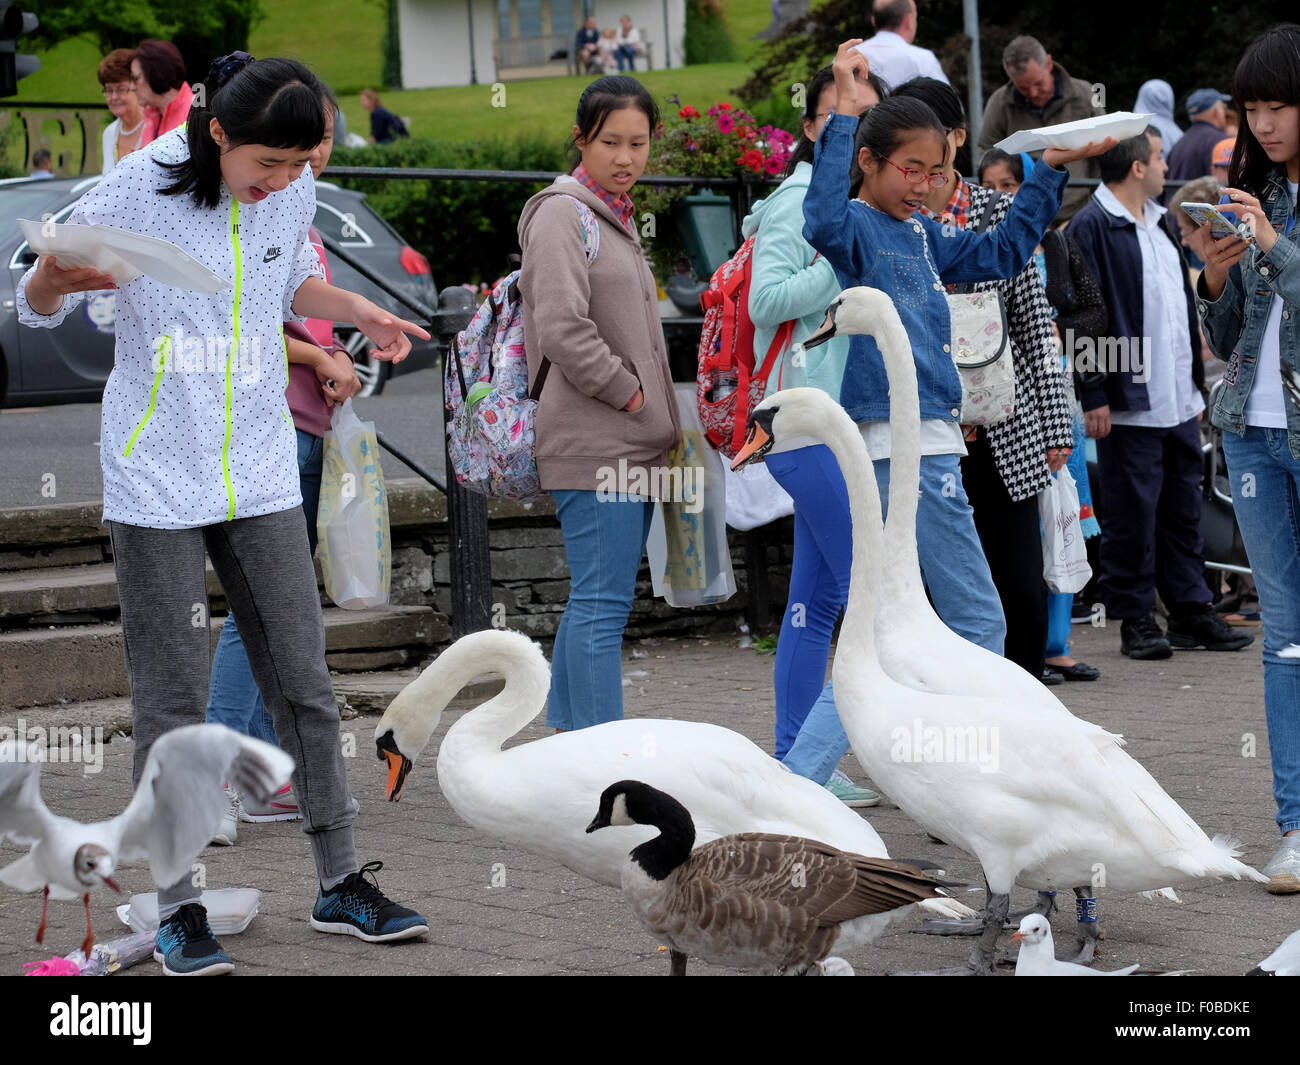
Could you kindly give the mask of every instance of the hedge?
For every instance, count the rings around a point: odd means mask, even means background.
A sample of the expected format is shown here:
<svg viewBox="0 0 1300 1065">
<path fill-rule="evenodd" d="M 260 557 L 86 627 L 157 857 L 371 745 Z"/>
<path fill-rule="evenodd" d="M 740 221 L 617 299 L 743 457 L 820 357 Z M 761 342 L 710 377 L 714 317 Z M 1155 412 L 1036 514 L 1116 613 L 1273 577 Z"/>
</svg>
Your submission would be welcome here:
<svg viewBox="0 0 1300 1065">
<path fill-rule="evenodd" d="M 468 282 L 491 282 L 511 269 L 509 255 L 518 253 L 517 221 L 525 201 L 546 184 L 459 180 L 453 181 L 334 178 L 327 169 L 323 179 L 366 193 L 370 206 L 430 261 L 437 286 Z M 361 148 L 335 147 L 330 163 L 340 166 L 388 166 L 455 169 L 567 171 L 564 147 L 550 137 L 501 142 L 449 143 L 415 139 Z"/>
</svg>

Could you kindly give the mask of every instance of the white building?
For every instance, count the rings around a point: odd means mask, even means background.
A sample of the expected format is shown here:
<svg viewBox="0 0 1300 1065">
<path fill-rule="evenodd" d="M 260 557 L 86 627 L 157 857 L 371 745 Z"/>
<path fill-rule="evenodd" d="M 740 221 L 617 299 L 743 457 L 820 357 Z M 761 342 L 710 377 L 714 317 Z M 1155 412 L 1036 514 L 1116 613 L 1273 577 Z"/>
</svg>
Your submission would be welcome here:
<svg viewBox="0 0 1300 1065">
<path fill-rule="evenodd" d="M 595 16 L 598 29 L 617 28 L 622 15 L 628 14 L 648 47 L 650 68 L 681 67 L 684 62 L 685 0 L 447 0 L 399 0 L 400 44 L 403 88 L 412 89 L 493 82 L 515 78 L 571 73 L 575 34 L 589 14 Z M 646 69 L 645 57 L 638 57 L 637 70 Z M 551 59 L 562 50 L 568 57 Z"/>
</svg>

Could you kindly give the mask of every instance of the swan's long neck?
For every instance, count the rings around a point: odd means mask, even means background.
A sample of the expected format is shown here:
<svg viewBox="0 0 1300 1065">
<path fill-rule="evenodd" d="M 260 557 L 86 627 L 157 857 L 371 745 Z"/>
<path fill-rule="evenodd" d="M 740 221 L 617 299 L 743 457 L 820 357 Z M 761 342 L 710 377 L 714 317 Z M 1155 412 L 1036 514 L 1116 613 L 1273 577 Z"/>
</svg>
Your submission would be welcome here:
<svg viewBox="0 0 1300 1065">
<path fill-rule="evenodd" d="M 502 744 L 535 718 L 544 705 L 550 682 L 550 669 L 541 649 L 520 634 L 489 631 L 468 635 L 450 646 L 395 699 L 384 718 L 395 717 L 401 722 L 405 744 L 402 752 L 412 760 L 425 748 L 440 720 L 443 710 L 461 689 L 480 675 L 503 676 L 505 683 L 503 691 L 459 719 L 444 740 L 444 748 L 455 732 L 459 739 L 499 750 Z"/>
<path fill-rule="evenodd" d="M 850 508 L 852 528 L 852 562 L 849 591 L 837 654 L 850 650 L 854 656 L 874 658 L 874 615 L 880 580 L 882 548 L 882 508 L 873 467 L 862 436 L 846 414 L 820 422 L 816 433 L 834 454 L 845 479 Z"/>
<path fill-rule="evenodd" d="M 891 303 L 887 312 L 879 316 L 873 335 L 882 354 L 889 382 L 891 447 L 888 515 L 885 522 L 884 543 L 891 564 L 885 568 L 881 591 L 890 600 L 924 598 L 916 540 L 916 526 L 920 480 L 920 409 L 917 373 L 910 340 Z"/>
</svg>

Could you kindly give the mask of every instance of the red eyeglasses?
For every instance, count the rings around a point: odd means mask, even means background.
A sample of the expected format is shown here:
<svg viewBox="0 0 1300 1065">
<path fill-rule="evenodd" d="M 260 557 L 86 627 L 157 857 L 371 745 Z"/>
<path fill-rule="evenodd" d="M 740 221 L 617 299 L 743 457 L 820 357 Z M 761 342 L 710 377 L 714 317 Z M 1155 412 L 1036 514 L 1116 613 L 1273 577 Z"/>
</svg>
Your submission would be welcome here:
<svg viewBox="0 0 1300 1065">
<path fill-rule="evenodd" d="M 947 182 L 947 177 L 942 174 L 928 174 L 912 168 L 903 168 L 886 157 L 877 156 L 903 174 L 906 181 L 911 184 L 917 184 L 923 181 L 931 188 L 936 189 L 942 188 Z"/>
</svg>

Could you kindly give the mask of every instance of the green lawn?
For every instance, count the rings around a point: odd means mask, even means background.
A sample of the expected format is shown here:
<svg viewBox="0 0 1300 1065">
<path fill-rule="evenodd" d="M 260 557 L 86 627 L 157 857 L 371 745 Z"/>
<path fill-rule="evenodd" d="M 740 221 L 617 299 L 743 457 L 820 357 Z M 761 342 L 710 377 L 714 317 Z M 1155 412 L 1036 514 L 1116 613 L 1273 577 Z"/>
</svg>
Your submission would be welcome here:
<svg viewBox="0 0 1300 1065">
<path fill-rule="evenodd" d="M 381 63 L 380 45 L 384 28 L 382 0 L 263 0 L 267 17 L 252 30 L 250 49 L 254 55 L 292 55 L 308 63 L 339 92 L 350 129 L 365 134 L 369 122 L 356 97 L 361 87 L 378 86 Z M 505 107 L 495 106 L 490 85 L 385 92 L 384 106 L 412 120 L 414 136 L 456 141 L 515 136 L 544 130 L 566 137 L 577 99 L 589 79 L 578 77 L 506 82 Z M 707 106 L 720 98 L 736 101 L 732 91 L 748 77 L 751 60 L 760 44 L 750 38 L 770 21 L 770 0 L 726 0 L 728 27 L 745 62 L 710 64 L 639 74 L 665 109 L 671 106 L 666 98 L 676 92 L 684 103 Z M 16 101 L 89 102 L 103 99 L 94 73 L 101 55 L 89 38 L 73 38 L 40 54 L 43 69 L 20 82 Z M 42 137 L 55 152 L 74 150 L 73 138 L 47 122 Z"/>
<path fill-rule="evenodd" d="M 504 107 L 493 105 L 494 94 L 491 85 L 470 86 L 383 93 L 383 105 L 395 113 L 412 118 L 412 136 L 457 141 L 509 138 L 542 131 L 564 140 L 571 128 L 578 98 L 590 77 L 561 77 L 504 83 Z M 707 107 L 720 98 L 738 102 L 732 92 L 749 74 L 745 63 L 720 63 L 638 74 L 666 112 L 673 105 L 666 99 L 676 92 L 682 102 Z M 356 95 L 340 99 L 350 130 L 365 135 L 370 125 Z"/>
</svg>

